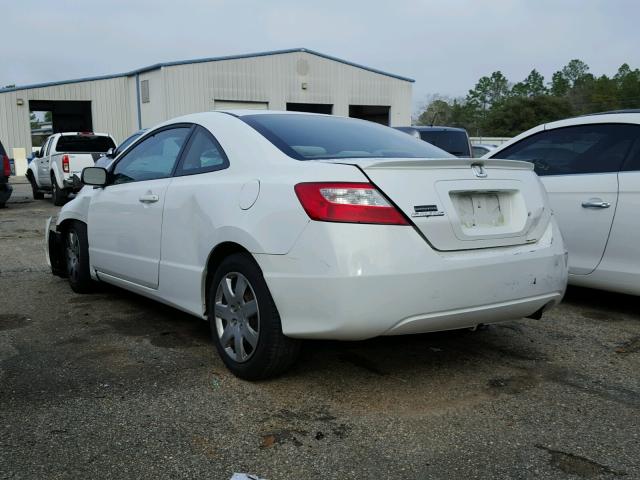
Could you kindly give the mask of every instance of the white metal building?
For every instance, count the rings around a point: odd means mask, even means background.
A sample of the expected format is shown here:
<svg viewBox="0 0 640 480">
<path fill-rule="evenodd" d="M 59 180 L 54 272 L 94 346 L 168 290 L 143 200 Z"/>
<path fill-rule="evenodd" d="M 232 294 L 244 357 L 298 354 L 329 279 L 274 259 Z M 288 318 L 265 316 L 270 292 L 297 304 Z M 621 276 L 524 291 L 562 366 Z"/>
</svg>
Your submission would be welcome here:
<svg viewBox="0 0 640 480">
<path fill-rule="evenodd" d="M 16 167 L 32 147 L 30 120 L 30 111 L 49 111 L 52 115 L 53 131 L 92 131 L 111 133 L 118 143 L 138 129 L 152 126 L 167 119 L 184 114 L 215 109 L 246 108 L 306 111 L 356 117 L 393 125 L 411 125 L 412 79 L 384 72 L 306 49 L 291 49 L 269 52 L 158 64 L 121 74 L 0 89 L 0 139 L 8 151 L 16 160 Z"/>
</svg>

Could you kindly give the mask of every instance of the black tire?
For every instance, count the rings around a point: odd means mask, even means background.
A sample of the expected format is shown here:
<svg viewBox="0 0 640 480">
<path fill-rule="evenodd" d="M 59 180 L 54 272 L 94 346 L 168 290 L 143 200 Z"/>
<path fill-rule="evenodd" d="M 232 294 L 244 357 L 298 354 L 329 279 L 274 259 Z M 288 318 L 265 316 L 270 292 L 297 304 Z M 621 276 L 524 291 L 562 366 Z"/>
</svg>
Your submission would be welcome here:
<svg viewBox="0 0 640 480">
<path fill-rule="evenodd" d="M 52 192 L 53 204 L 56 206 L 63 206 L 67 202 L 68 198 L 68 192 L 64 189 L 60 189 L 57 183 L 55 176 L 52 174 L 51 178 L 52 188 Z"/>
<path fill-rule="evenodd" d="M 28 175 L 28 179 L 31 185 L 33 198 L 36 200 L 43 199 L 44 197 L 44 193 L 40 191 L 39 190 L 36 182 L 32 174 Z"/>
<path fill-rule="evenodd" d="M 90 276 L 88 244 L 87 229 L 86 224 L 78 221 L 74 221 L 65 229 L 63 234 L 65 262 L 67 271 L 69 284 L 74 292 L 79 293 L 88 293 L 92 291 L 94 283 Z"/>
<path fill-rule="evenodd" d="M 212 337 L 221 358 L 229 370 L 238 377 L 248 380 L 258 380 L 276 376 L 287 370 L 295 361 L 299 353 L 301 341 L 283 336 L 280 317 L 259 267 L 250 255 L 245 253 L 237 253 L 229 256 L 222 261 L 215 273 L 209 287 L 209 321 Z M 255 325 L 258 325 L 256 346 L 252 347 L 249 341 L 241 339 L 241 352 L 249 354 L 248 358 L 241 360 L 234 358 L 236 347 L 236 334 L 223 346 L 222 338 L 229 328 L 236 332 L 252 332 L 256 334 Z M 238 283 L 242 277 L 249 284 L 241 298 L 235 305 L 236 311 L 232 313 L 234 302 L 220 296 L 218 289 L 223 292 L 222 279 L 230 286 L 229 293 L 238 293 Z M 255 314 L 244 315 L 244 308 L 250 305 L 253 299 L 258 306 Z M 235 319 L 223 319 L 222 312 L 226 315 L 240 316 Z M 252 328 L 248 331 L 246 325 Z"/>
</svg>

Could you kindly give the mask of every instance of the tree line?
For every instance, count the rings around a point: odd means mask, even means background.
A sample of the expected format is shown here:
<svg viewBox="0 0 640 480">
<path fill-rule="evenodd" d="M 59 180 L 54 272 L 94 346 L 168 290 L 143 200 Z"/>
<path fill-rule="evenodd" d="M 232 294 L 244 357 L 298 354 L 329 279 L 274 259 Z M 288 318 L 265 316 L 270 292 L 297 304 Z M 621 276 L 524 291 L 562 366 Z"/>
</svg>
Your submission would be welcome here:
<svg viewBox="0 0 640 480">
<path fill-rule="evenodd" d="M 640 108 L 640 69 L 632 69 L 625 62 L 613 77 L 602 75 L 598 77 L 589 72 L 589 66 L 581 60 L 575 59 L 553 74 L 550 82 L 546 82 L 543 76 L 534 68 L 522 82 L 512 83 L 500 71 L 481 77 L 465 97 L 453 98 L 433 94 L 415 122 L 420 125 L 441 125 L 463 127 L 473 136 L 514 136 L 536 125 L 568 117 L 615 109 Z"/>
</svg>

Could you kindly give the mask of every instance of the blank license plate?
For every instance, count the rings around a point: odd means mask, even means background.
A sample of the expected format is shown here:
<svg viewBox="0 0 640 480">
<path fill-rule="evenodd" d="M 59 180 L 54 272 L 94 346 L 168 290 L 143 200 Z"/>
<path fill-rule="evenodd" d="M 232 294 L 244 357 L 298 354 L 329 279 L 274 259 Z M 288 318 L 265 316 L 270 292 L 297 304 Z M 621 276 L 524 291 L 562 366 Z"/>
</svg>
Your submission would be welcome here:
<svg viewBox="0 0 640 480">
<path fill-rule="evenodd" d="M 461 192 L 463 193 L 452 193 L 451 197 L 461 223 L 463 227 L 468 229 L 476 227 L 496 227 L 503 226 L 505 222 L 499 195 L 496 193 Z"/>
</svg>

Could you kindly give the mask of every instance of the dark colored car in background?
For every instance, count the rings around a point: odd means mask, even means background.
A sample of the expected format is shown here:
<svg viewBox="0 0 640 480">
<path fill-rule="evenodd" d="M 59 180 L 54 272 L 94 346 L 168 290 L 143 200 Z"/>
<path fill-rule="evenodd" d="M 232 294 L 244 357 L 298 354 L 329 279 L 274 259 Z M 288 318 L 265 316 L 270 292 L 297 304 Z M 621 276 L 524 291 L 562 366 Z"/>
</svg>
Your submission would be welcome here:
<svg viewBox="0 0 640 480">
<path fill-rule="evenodd" d="M 471 158 L 472 156 L 471 146 L 468 134 L 466 130 L 462 128 L 439 126 L 413 126 L 409 127 L 393 127 L 440 148 L 458 157 Z"/>
<path fill-rule="evenodd" d="M 10 161 L 3 146 L 0 141 L 0 208 L 4 208 L 7 201 L 10 197 L 12 192 L 12 187 L 9 183 L 9 177 L 11 174 L 11 170 Z"/>
</svg>

